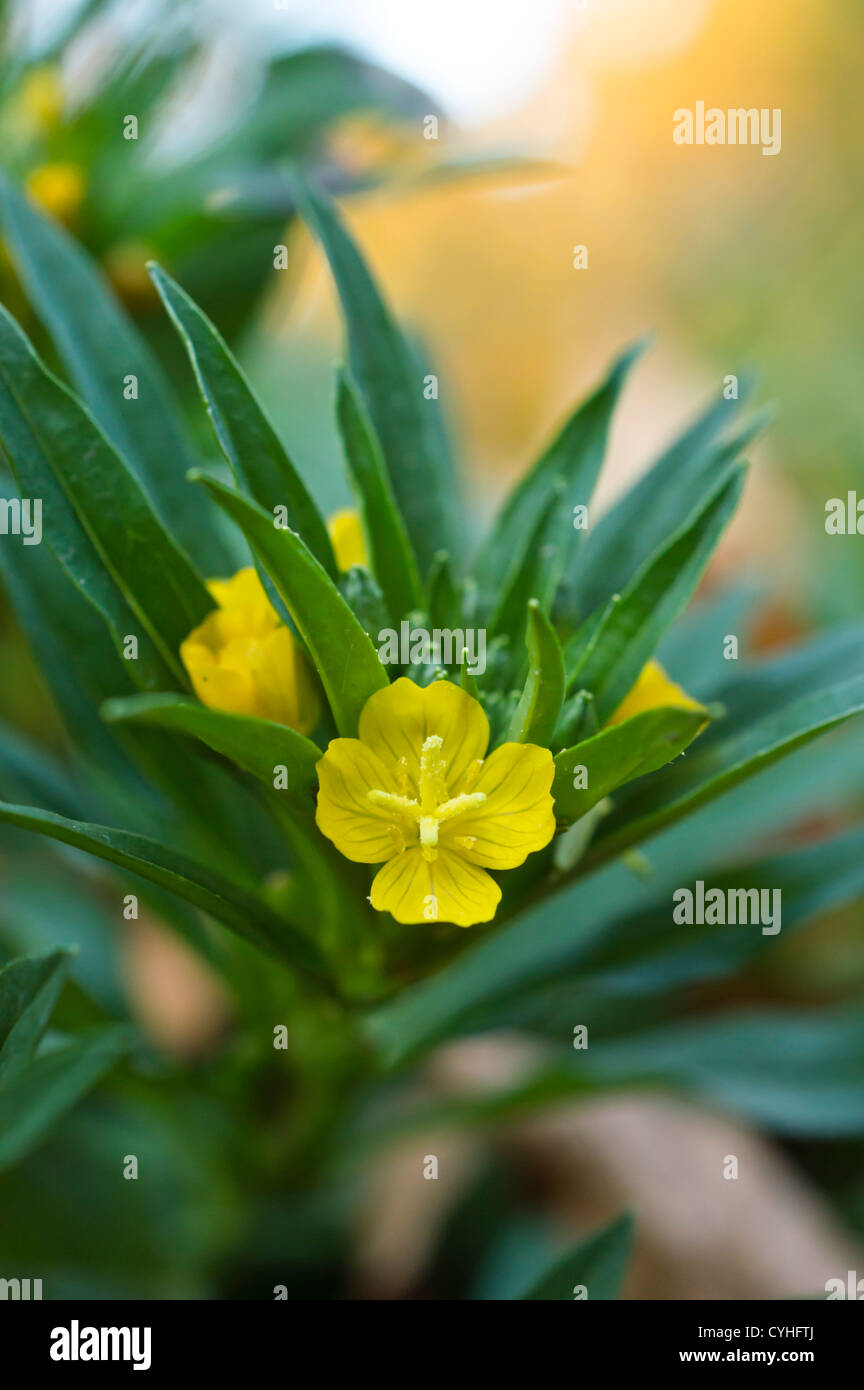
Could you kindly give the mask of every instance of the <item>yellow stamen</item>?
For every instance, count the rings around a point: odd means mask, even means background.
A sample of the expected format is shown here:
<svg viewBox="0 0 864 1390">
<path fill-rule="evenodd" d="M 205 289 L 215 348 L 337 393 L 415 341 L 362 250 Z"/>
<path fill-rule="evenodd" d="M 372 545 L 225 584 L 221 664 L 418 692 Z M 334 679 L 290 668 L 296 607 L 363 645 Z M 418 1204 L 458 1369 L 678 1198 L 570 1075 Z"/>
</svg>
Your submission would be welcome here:
<svg viewBox="0 0 864 1390">
<path fill-rule="evenodd" d="M 374 789 L 367 791 L 367 798 L 374 804 L 405 817 L 418 828 L 419 841 L 424 858 L 431 862 L 436 858 L 440 825 L 464 812 L 475 809 L 487 800 L 485 793 L 463 793 L 449 799 L 446 778 L 446 766 L 441 754 L 443 742 L 440 736 L 431 735 L 424 741 L 421 752 L 419 782 L 419 799 L 412 799 L 405 795 Z M 477 771 L 481 764 L 477 759 Z M 407 765 L 404 775 L 407 781 Z"/>
</svg>

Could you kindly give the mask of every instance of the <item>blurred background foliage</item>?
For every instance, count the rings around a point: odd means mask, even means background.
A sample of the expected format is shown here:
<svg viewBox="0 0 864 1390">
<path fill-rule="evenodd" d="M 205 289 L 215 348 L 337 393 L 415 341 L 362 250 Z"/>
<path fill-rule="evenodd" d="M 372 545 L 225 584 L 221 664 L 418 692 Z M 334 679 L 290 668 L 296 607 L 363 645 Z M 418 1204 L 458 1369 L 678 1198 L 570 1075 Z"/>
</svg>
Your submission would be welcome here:
<svg viewBox="0 0 864 1390">
<path fill-rule="evenodd" d="M 749 654 L 860 613 L 864 565 L 861 538 L 825 536 L 824 501 L 864 485 L 860 248 L 864 239 L 859 83 L 864 46 L 864 12 L 857 0 L 686 0 L 598 0 L 583 7 L 562 4 L 535 86 L 465 121 L 385 52 L 359 54 L 298 29 L 237 23 L 226 38 L 224 8 L 200 3 L 131 6 L 86 1 L 77 7 L 4 6 L 0 140 L 3 170 L 83 241 L 163 361 L 179 364 L 179 350 L 143 271 L 154 255 L 212 316 L 243 360 L 323 507 L 348 500 L 332 419 L 332 363 L 341 350 L 335 301 L 319 252 L 293 219 L 290 172 L 296 161 L 339 196 L 347 220 L 397 311 L 432 356 L 479 522 L 537 450 L 549 428 L 624 344 L 653 327 L 658 341 L 639 367 L 615 424 L 604 482 L 609 501 L 732 373 L 752 370 L 776 419 L 753 452 L 757 465 L 741 512 L 707 579 L 704 604 L 746 578 L 752 617 L 720 618 Z M 232 1022 L 231 993 L 215 972 L 161 929 L 155 897 L 143 922 L 118 924 L 116 885 L 93 863 L 4 829 L 0 838 L 0 939 L 3 955 L 79 941 L 54 1022 L 60 1030 L 133 1015 L 150 1041 L 144 1062 L 158 1088 L 131 1077 L 82 1104 L 27 1161 L 2 1175 L 2 1274 L 51 1272 L 51 1296 L 259 1296 L 286 1282 L 293 1297 L 418 1292 L 423 1296 L 510 1297 L 542 1268 L 562 1226 L 593 1227 L 608 1215 L 609 1190 L 664 1223 L 657 1194 L 580 1176 L 581 1206 L 560 1175 L 577 1162 L 558 1134 L 522 1128 L 499 1142 L 494 1128 L 447 1139 L 457 1177 L 433 1213 L 404 1197 L 400 1152 L 374 1176 L 336 1171 L 313 1199 L 286 1197 L 285 1132 L 293 1129 L 292 1174 L 315 1162 L 316 1096 L 280 1094 L 283 1073 L 268 1040 L 243 1039 L 218 1069 L 208 1066 Z M 776 1288 L 781 1259 L 760 1272 L 756 1247 L 791 1223 L 801 1240 L 791 1263 L 864 1237 L 864 1141 L 854 1136 L 790 1133 L 762 1123 L 769 1147 L 753 1152 L 764 1225 L 726 1254 L 717 1243 L 656 1238 L 637 1292 L 686 1296 L 705 1261 L 729 1259 L 717 1296 Z M 844 902 L 731 978 L 683 990 L 678 1012 L 706 1020 L 722 1005 L 847 1006 L 864 1000 L 862 909 Z M 688 832 L 722 860 L 723 837 L 784 807 L 783 831 L 803 845 L 861 812 L 864 743 L 845 732 L 807 750 L 723 802 L 723 813 Z M 57 712 L 5 600 L 0 607 L 0 715 L 9 727 L 65 754 Z M 782 108 L 783 151 L 773 160 L 750 148 L 681 149 L 671 141 L 672 111 L 695 103 Z M 664 1115 L 648 1131 L 630 1118 L 575 1135 L 601 1166 L 615 1152 L 659 1154 Z M 54 365 L 58 362 L 2 249 L 0 295 Z M 111 1198 L 117 1149 L 138 1154 L 159 1179 Z M 238 991 L 278 1019 L 286 1001 L 249 958 Z M 681 1188 L 705 1118 L 694 1108 L 672 1159 Z M 689 633 L 684 625 L 664 659 L 683 680 Z M 663 1022 L 663 1007 L 651 996 L 627 1004 L 643 1022 Z M 257 1093 L 244 1089 L 253 1050 L 260 1051 Z M 573 270 L 574 245 L 588 246 L 589 271 Z M 138 115 L 139 140 L 121 138 L 126 114 Z M 593 1004 L 600 1035 L 611 1006 L 600 994 Z M 710 1201 L 683 1206 L 710 1228 Z M 423 117 L 439 117 L 438 140 L 423 140 Z M 287 270 L 273 270 L 273 247 L 288 244 Z M 716 1143 L 762 1144 L 753 1130 Z M 191 384 L 177 366 L 177 389 L 191 403 Z M 243 1118 L 260 1144 L 243 1143 Z"/>
</svg>

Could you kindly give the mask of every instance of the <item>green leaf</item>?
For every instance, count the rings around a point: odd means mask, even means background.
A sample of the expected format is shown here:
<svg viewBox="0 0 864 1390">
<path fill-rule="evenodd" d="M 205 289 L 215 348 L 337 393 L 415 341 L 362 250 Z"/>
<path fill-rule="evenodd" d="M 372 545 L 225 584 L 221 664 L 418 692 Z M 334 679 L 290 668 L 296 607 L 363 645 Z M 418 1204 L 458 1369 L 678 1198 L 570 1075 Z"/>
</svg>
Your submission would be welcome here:
<svg viewBox="0 0 864 1390">
<path fill-rule="evenodd" d="M 540 516 L 525 551 L 508 572 L 497 600 L 489 625 L 491 632 L 510 645 L 511 655 L 507 667 L 508 673 L 518 680 L 524 664 L 521 659 L 521 643 L 530 602 L 535 599 L 545 615 L 551 611 L 564 570 L 568 538 L 572 530 L 571 515 L 566 503 L 563 488 L 554 492 Z"/>
<path fill-rule="evenodd" d="M 536 600 L 529 602 L 529 612 L 526 640 L 530 663 L 530 670 L 518 705 L 514 713 L 507 738 L 517 742 L 528 742 L 545 746 L 551 741 L 561 709 L 565 685 L 565 677 L 563 653 L 555 631 Z"/>
<path fill-rule="evenodd" d="M 666 543 L 669 536 L 678 532 L 701 503 L 719 473 L 738 456 L 766 421 L 764 415 L 723 442 L 723 437 L 735 425 L 738 412 L 749 388 L 745 386 L 738 401 L 717 400 L 660 458 L 646 474 L 590 529 L 585 545 L 577 552 L 572 569 L 572 614 L 589 612 L 627 585 L 649 558 Z"/>
<path fill-rule="evenodd" d="M 665 629 L 685 609 L 739 500 L 745 475 L 742 468 L 733 464 L 686 527 L 664 545 L 631 582 L 617 602 L 609 605 L 594 639 L 570 677 L 571 683 L 593 691 L 600 724 L 608 719 L 633 686 L 646 662 L 652 655 Z"/>
<path fill-rule="evenodd" d="M 150 275 L 187 350 L 219 444 L 239 484 L 272 516 L 276 507 L 287 507 L 289 522 L 333 579 L 338 572 L 327 527 L 240 367 L 216 328 L 187 294 L 160 266 L 150 263 Z"/>
<path fill-rule="evenodd" d="M 783 1134 L 831 1138 L 864 1135 L 864 1011 L 858 1004 L 819 1013 L 772 1010 L 732 1012 L 728 1017 L 689 1021 L 597 1043 L 581 1056 L 578 1069 L 584 1077 L 610 1085 L 663 1085 L 688 1092 L 703 1101 Z"/>
<path fill-rule="evenodd" d="M 39 833 L 90 853 L 121 868 L 138 874 L 204 911 L 256 946 L 277 956 L 321 983 L 325 975 L 324 964 L 314 944 L 300 932 L 276 915 L 246 888 L 206 867 L 147 837 L 117 829 L 87 824 L 33 808 L 0 804 L 0 821 Z"/>
<path fill-rule="evenodd" d="M 342 736 L 355 736 L 360 714 L 370 695 L 388 684 L 386 673 L 369 638 L 332 581 L 301 540 L 293 531 L 277 529 L 265 511 L 238 493 L 201 473 L 195 479 L 202 482 L 231 518 L 237 523 L 267 570 L 308 649 L 321 678 L 337 726 Z"/>
<path fill-rule="evenodd" d="M 634 1236 L 634 1220 L 629 1214 L 625 1214 L 598 1231 L 557 1260 L 551 1269 L 528 1291 L 521 1295 L 521 1299 L 534 1301 L 573 1300 L 575 1288 L 584 1286 L 588 1300 L 613 1300 L 618 1298 L 626 1276 L 632 1252 Z"/>
<path fill-rule="evenodd" d="M 0 442 L 13 468 L 23 497 L 41 499 L 45 538 L 83 593 L 103 611 L 119 648 L 127 634 L 139 635 L 139 659 L 128 663 L 134 676 L 145 663 L 145 636 L 151 640 L 165 665 L 182 685 L 186 680 L 178 655 L 180 643 L 213 607 L 213 599 L 189 562 L 161 526 L 136 478 L 121 460 L 84 407 L 42 365 L 22 331 L 8 313 L 0 307 Z M 129 608 L 137 621 L 130 622 Z"/>
<path fill-rule="evenodd" d="M 508 497 L 475 561 L 474 572 L 486 607 L 524 564 L 543 517 L 553 508 L 565 513 L 568 542 L 561 557 L 561 573 L 570 567 L 572 553 L 584 533 L 572 527 L 573 505 L 589 503 L 603 462 L 610 421 L 629 369 L 645 348 L 641 341 L 616 360 L 606 379 L 587 400 L 579 404 L 537 462 Z"/>
<path fill-rule="evenodd" d="M 288 784 L 283 793 L 305 820 L 314 817 L 314 798 L 317 787 L 316 765 L 322 751 L 315 744 L 293 729 L 271 721 L 212 709 L 179 695 L 164 694 L 150 696 L 144 695 L 109 701 L 103 708 L 103 717 L 109 722 L 138 722 L 184 733 L 200 740 L 214 751 L 226 757 L 273 788 L 276 767 L 286 767 Z"/>
<path fill-rule="evenodd" d="M 345 316 L 351 371 L 365 399 L 382 451 L 397 502 L 422 573 L 426 574 L 436 551 L 443 548 L 457 554 L 461 526 L 455 479 L 440 420 L 438 402 L 423 398 L 423 373 L 380 294 L 358 250 L 340 220 L 332 203 L 322 194 L 297 180 L 299 211 L 319 237 L 330 264 Z"/>
<path fill-rule="evenodd" d="M 744 728 L 716 737 L 686 759 L 658 775 L 650 783 L 623 794 L 612 815 L 604 821 L 582 867 L 596 864 L 657 832 L 827 730 L 864 711 L 864 674 L 832 688 L 811 693 Z"/>
<path fill-rule="evenodd" d="M 23 956 L 13 960 L 0 971 L 0 1089 L 29 1064 L 43 1035 L 65 981 L 69 952 L 64 949 L 33 955 Z"/>
<path fill-rule="evenodd" d="M 708 717 L 707 711 L 670 707 L 657 707 L 633 716 L 556 755 L 553 788 L 556 818 L 565 825 L 577 820 L 619 786 L 656 770 L 678 756 L 696 737 Z M 576 768 L 587 770 L 586 786 L 574 786 Z"/>
<path fill-rule="evenodd" d="M 18 1161 L 39 1143 L 49 1129 L 87 1093 L 128 1050 L 132 1036 L 126 1027 L 111 1026 L 95 1029 L 76 1038 L 66 1046 L 39 1057 L 0 1090 L 0 1171 Z"/>
<path fill-rule="evenodd" d="M 361 401 L 343 371 L 338 378 L 337 416 L 346 459 L 358 498 L 373 571 L 384 595 L 392 622 L 396 625 L 404 614 L 423 605 L 423 595 L 415 559 L 392 490 L 378 442 Z"/>
<path fill-rule="evenodd" d="M 51 336 L 72 383 L 102 429 L 144 485 L 165 528 L 211 573 L 220 573 L 230 561 L 211 523 L 217 514 L 206 515 L 184 475 L 197 461 L 188 443 L 179 410 L 163 372 L 105 278 L 86 250 L 55 222 L 45 217 L 5 180 L 0 180 L 0 223 L 27 294 Z M 137 379 L 137 400 L 124 399 L 124 378 L 131 375 Z"/>
</svg>

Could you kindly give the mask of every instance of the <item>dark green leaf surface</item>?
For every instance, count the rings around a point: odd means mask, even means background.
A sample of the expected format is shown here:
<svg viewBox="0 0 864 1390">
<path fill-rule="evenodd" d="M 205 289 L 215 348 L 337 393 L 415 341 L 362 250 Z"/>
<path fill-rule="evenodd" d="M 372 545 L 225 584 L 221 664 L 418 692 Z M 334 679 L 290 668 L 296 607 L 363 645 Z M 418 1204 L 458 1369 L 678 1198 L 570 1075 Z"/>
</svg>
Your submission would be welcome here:
<svg viewBox="0 0 864 1390">
<path fill-rule="evenodd" d="M 332 577 L 336 576 L 336 563 L 327 529 L 314 503 L 231 351 L 210 321 L 179 285 L 159 266 L 151 265 L 150 274 L 187 350 L 218 441 L 236 479 L 259 505 L 273 515 L 276 507 L 286 507 L 291 528 L 299 533 L 313 554 Z"/>
<path fill-rule="evenodd" d="M 141 722 L 184 733 L 200 740 L 214 751 L 228 758 L 272 787 L 276 768 L 280 766 L 287 768 L 289 785 L 285 790 L 298 811 L 309 817 L 314 813 L 314 795 L 317 787 L 316 764 L 322 752 L 315 744 L 295 730 L 277 723 L 209 708 L 179 695 L 166 694 L 109 701 L 102 712 L 108 722 Z"/>
<path fill-rule="evenodd" d="M 610 717 L 636 681 L 644 665 L 652 655 L 664 631 L 687 605 L 739 500 L 744 480 L 744 470 L 733 465 L 682 532 L 665 543 L 660 553 L 652 558 L 623 592 L 619 602 L 608 606 L 604 619 L 581 663 L 570 674 L 570 683 L 593 691 L 600 724 Z"/>
<path fill-rule="evenodd" d="M 556 816 L 560 822 L 568 824 L 577 820 L 617 787 L 660 768 L 677 756 L 694 740 L 707 717 L 706 711 L 659 706 L 603 730 L 590 738 L 556 755 L 553 789 Z M 587 768 L 587 786 L 574 787 L 574 771 Z"/>
<path fill-rule="evenodd" d="M 323 963 L 314 945 L 298 931 L 273 913 L 245 887 L 147 837 L 116 829 L 86 824 L 27 807 L 11 806 L 0 802 L 0 821 L 31 830 L 85 851 L 151 881 L 206 912 L 248 940 L 309 974 L 323 976 Z"/>
<path fill-rule="evenodd" d="M 362 403 L 344 373 L 340 373 L 338 384 L 337 416 L 346 459 L 358 498 L 373 571 L 387 603 L 392 622 L 396 625 L 404 614 L 423 605 L 423 596 L 414 556 L 393 493 L 378 443 Z"/>
<path fill-rule="evenodd" d="M 83 247 L 55 222 L 45 217 L 5 180 L 0 180 L 0 222 L 29 298 L 49 332 L 72 383 L 103 430 L 145 486 L 162 523 L 196 561 L 215 574 L 231 563 L 213 524 L 218 517 L 186 482 L 186 473 L 197 461 L 187 441 L 178 408 L 165 376 L 102 273 Z M 137 400 L 124 399 L 124 379 L 131 375 L 137 379 Z"/>
<path fill-rule="evenodd" d="M 318 235 L 330 264 L 345 316 L 351 369 L 365 399 L 383 454 L 393 489 L 423 575 L 427 572 L 437 549 L 458 553 L 457 541 L 461 530 L 456 484 L 440 418 L 438 401 L 423 398 L 423 373 L 386 306 L 364 262 L 331 203 L 323 194 L 297 182 L 300 211 Z"/>
<path fill-rule="evenodd" d="M 611 594 L 624 588 L 649 558 L 685 525 L 686 521 L 702 503 L 722 470 L 735 459 L 764 424 L 764 417 L 743 428 L 737 427 L 738 413 L 749 388 L 742 386 L 738 401 L 718 399 L 661 457 L 637 484 L 591 528 L 585 545 L 579 551 L 573 566 L 574 614 L 584 615 L 607 601 Z"/>
<path fill-rule="evenodd" d="M 40 1142 L 48 1130 L 90 1090 L 128 1050 L 131 1036 L 127 1028 L 112 1026 L 97 1029 L 76 1038 L 66 1046 L 42 1055 L 0 1089 L 0 1171 L 18 1161 Z"/>
<path fill-rule="evenodd" d="M 148 637 L 177 681 L 186 681 L 178 657 L 180 643 L 214 606 L 210 595 L 188 560 L 162 528 L 138 482 L 105 438 L 90 415 L 39 361 L 23 333 L 6 311 L 0 308 L 0 442 L 16 474 L 22 496 L 42 499 L 44 537 L 85 595 L 106 614 L 118 645 L 127 633 L 140 634 L 141 653 L 137 662 L 128 662 L 134 676 L 144 663 Z M 137 621 L 130 623 L 129 608 Z"/>
<path fill-rule="evenodd" d="M 677 765 L 665 770 L 649 784 L 624 793 L 613 814 L 603 823 L 583 865 L 595 864 L 651 835 L 774 762 L 787 753 L 864 710 L 864 674 L 835 687 L 807 695 L 753 724 L 714 739 Z"/>
<path fill-rule="evenodd" d="M 528 1291 L 521 1295 L 521 1299 L 536 1301 L 573 1300 L 575 1288 L 585 1289 L 587 1293 L 578 1295 L 591 1300 L 613 1300 L 619 1297 L 632 1253 L 634 1234 L 633 1217 L 625 1214 L 597 1232 L 555 1261 L 551 1269 Z"/>
<path fill-rule="evenodd" d="M 65 980 L 69 955 L 68 951 L 61 950 L 16 958 L 0 971 L 0 1091 L 29 1064 L 44 1033 Z"/>
<path fill-rule="evenodd" d="M 197 476 L 241 529 L 265 566 L 309 651 L 321 679 L 339 731 L 343 736 L 355 736 L 361 711 L 369 696 L 389 683 L 371 641 L 333 583 L 299 537 L 290 530 L 280 530 L 260 507 L 209 477 Z"/>
</svg>

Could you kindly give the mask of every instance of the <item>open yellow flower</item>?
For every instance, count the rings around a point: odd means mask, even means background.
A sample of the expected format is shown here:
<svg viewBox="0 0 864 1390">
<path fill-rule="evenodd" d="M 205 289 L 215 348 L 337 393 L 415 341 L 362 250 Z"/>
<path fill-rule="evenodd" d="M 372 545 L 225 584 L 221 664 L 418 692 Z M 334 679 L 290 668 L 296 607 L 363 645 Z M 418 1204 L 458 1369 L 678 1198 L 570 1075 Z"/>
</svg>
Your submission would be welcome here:
<svg viewBox="0 0 864 1390">
<path fill-rule="evenodd" d="M 444 680 L 423 688 L 402 677 L 370 697 L 360 717 L 359 738 L 334 739 L 317 766 L 320 786 L 316 818 L 319 828 L 348 859 L 382 866 L 372 883 L 371 904 L 403 924 L 442 921 L 464 926 L 492 920 L 502 892 L 486 869 L 511 869 L 548 844 L 555 831 L 551 786 L 555 768 L 550 750 L 530 744 L 505 743 L 485 758 L 491 734 L 482 706 L 461 688 Z"/>
<path fill-rule="evenodd" d="M 363 530 L 359 514 L 354 508 L 344 508 L 331 515 L 328 520 L 328 528 L 338 568 L 344 572 L 354 565 L 368 566 L 369 562 Z"/>
<path fill-rule="evenodd" d="M 180 654 L 199 699 L 211 708 L 269 719 L 307 733 L 318 723 L 319 702 L 314 679 L 307 660 L 296 639 L 272 607 L 255 569 L 249 566 L 227 580 L 212 580 L 207 586 L 219 606 L 182 642 Z"/>
<path fill-rule="evenodd" d="M 606 727 L 620 723 L 645 711 L 660 707 L 672 707 L 698 710 L 704 707 L 687 694 L 682 687 L 672 680 L 658 661 L 650 660 L 643 668 L 635 684 L 607 721 Z"/>
</svg>

